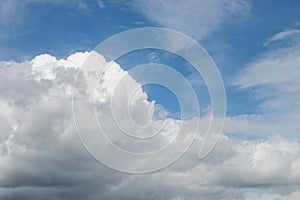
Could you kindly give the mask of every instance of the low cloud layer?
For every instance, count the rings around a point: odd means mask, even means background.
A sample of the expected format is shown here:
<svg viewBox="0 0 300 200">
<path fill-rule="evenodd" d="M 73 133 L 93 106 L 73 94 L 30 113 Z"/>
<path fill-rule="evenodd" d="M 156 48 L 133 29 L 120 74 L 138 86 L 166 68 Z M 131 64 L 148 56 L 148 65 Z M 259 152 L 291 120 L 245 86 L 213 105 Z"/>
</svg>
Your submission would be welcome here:
<svg viewBox="0 0 300 200">
<path fill-rule="evenodd" d="M 75 53 L 64 59 L 59 60 L 50 55 L 40 55 L 31 60 L 20 63 L 12 62 L 0 62 L 0 110 L 0 199 L 46 199 L 163 199 L 243 199 L 247 200 L 258 199 L 287 199 L 296 200 L 300 198 L 299 188 L 300 178 L 300 144 L 286 138 L 282 132 L 276 133 L 261 140 L 247 140 L 229 137 L 223 135 L 213 152 L 202 161 L 197 158 L 200 136 L 185 155 L 173 165 L 156 173 L 137 175 L 124 174 L 105 167 L 90 156 L 77 137 L 72 115 L 71 102 L 73 85 L 78 68 L 90 53 Z M 247 77 L 256 77 L 256 79 L 243 79 L 239 77 L 235 80 L 235 84 L 245 87 L 260 83 L 259 76 L 252 75 L 259 66 L 269 62 L 272 57 L 268 55 L 264 58 L 246 68 Z M 235 118 L 228 118 L 229 122 L 225 130 L 226 134 L 236 130 L 257 131 L 248 123 L 252 122 L 250 116 L 239 116 Z M 141 89 L 139 98 L 146 104 L 133 107 L 144 111 L 145 107 L 151 107 L 151 102 L 146 101 L 147 96 Z M 125 72 L 115 63 L 111 76 L 115 76 Z M 295 59 L 288 59 L 297 62 L 295 55 L 287 49 L 285 55 Z M 283 65 L 286 60 L 283 55 L 276 60 Z M 115 83 L 109 79 L 104 85 L 108 88 Z M 268 85 L 272 85 L 272 76 L 268 76 Z M 110 91 L 102 89 L 97 92 L 105 92 Z M 283 91 L 288 87 L 279 87 Z M 274 100 L 281 101 L 279 96 Z M 132 79 L 132 84 L 138 84 Z M 285 81 L 284 77 L 284 73 L 281 80 Z M 107 64 L 103 58 L 102 63 Z"/>
</svg>

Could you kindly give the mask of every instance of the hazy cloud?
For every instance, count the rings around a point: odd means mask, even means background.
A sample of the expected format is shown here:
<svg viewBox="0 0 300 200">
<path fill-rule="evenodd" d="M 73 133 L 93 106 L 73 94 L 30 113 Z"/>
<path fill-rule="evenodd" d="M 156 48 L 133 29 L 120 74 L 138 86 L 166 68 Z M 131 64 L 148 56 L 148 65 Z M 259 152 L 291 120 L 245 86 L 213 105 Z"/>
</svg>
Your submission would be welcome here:
<svg viewBox="0 0 300 200">
<path fill-rule="evenodd" d="M 248 1 L 238 0 L 218 0 L 206 1 L 202 0 L 174 1 L 154 0 L 156 1 L 143 1 L 135 0 L 130 3 L 137 11 L 142 13 L 145 17 L 161 26 L 174 29 L 182 32 L 191 36 L 196 39 L 202 39 L 220 27 L 224 20 L 234 16 L 240 16 L 237 18 L 241 19 L 245 17 L 251 6 Z"/>
<path fill-rule="evenodd" d="M 237 86 L 241 89 L 246 89 L 252 93 L 254 98 L 260 102 L 260 108 L 266 116 L 264 119 L 268 126 L 261 126 L 281 134 L 285 134 L 299 138 L 299 124 L 300 114 L 299 116 L 300 107 L 298 102 L 300 98 L 300 78 L 299 80 L 300 72 L 299 68 L 300 64 L 300 42 L 295 31 L 291 32 L 285 32 L 279 33 L 272 37 L 271 40 L 283 40 L 285 37 L 285 44 L 268 51 L 261 55 L 254 61 L 246 65 L 244 69 L 235 77 L 232 80 L 232 84 Z M 293 43 L 289 43 L 292 39 Z"/>
</svg>

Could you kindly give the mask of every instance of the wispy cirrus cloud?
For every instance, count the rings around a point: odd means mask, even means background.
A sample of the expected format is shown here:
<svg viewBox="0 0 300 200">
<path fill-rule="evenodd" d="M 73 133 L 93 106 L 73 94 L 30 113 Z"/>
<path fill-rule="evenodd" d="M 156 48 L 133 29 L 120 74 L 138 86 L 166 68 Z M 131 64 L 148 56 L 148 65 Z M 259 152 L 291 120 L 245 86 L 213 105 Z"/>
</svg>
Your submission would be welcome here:
<svg viewBox="0 0 300 200">
<path fill-rule="evenodd" d="M 265 127 L 276 131 L 281 134 L 288 134 L 298 138 L 299 136 L 299 131 L 300 127 L 298 122 L 300 118 L 299 114 L 300 110 L 299 102 L 300 96 L 300 82 L 299 78 L 300 74 L 300 51 L 299 30 L 291 30 L 276 34 L 269 39 L 269 41 L 283 40 L 284 44 L 269 50 L 261 55 L 255 60 L 247 65 L 237 76 L 232 79 L 232 84 L 244 90 L 250 91 L 255 99 L 260 102 L 260 108 L 266 116 L 265 120 L 269 122 L 267 127 Z"/>
<path fill-rule="evenodd" d="M 221 27 L 223 22 L 227 19 L 237 16 L 238 20 L 244 18 L 247 14 L 251 7 L 250 3 L 248 1 L 240 0 L 220 0 L 205 1 L 201 0 L 199 1 L 195 0 L 181 1 L 165 1 L 161 0 L 149 1 L 138 1 L 133 0 L 130 4 L 139 12 L 141 13 L 151 21 L 161 26 L 174 29 L 182 32 L 189 35 L 198 40 L 202 39 L 210 34 L 214 31 Z"/>
<path fill-rule="evenodd" d="M 288 39 L 299 40 L 300 32 L 300 30 L 298 29 L 293 29 L 285 31 L 284 31 L 276 34 L 269 39 L 264 43 L 264 46 L 268 46 L 270 44 L 274 42 Z"/>
</svg>

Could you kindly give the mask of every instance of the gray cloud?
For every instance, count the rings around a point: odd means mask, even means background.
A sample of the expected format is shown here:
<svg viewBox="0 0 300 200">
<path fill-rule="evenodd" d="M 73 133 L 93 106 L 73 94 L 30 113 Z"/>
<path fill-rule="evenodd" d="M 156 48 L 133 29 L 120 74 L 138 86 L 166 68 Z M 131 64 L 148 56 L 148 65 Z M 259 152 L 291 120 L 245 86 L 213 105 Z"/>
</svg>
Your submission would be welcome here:
<svg viewBox="0 0 300 200">
<path fill-rule="evenodd" d="M 295 199 L 299 198 L 300 168 L 300 144 L 280 136 L 273 136 L 262 141 L 235 139 L 224 136 L 209 157 L 203 160 L 197 160 L 197 150 L 202 138 L 199 138 L 189 151 L 178 161 L 170 167 L 155 173 L 140 175 L 131 175 L 119 173 L 104 166 L 91 157 L 85 150 L 77 137 L 72 117 L 70 88 L 72 86 L 77 69 L 89 53 L 75 53 L 65 60 L 59 60 L 48 55 L 44 55 L 34 58 L 31 62 L 15 63 L 2 62 L 0 71 L 1 81 L 0 108 L 1 108 L 0 139 L 0 199 L 91 199 L 204 199 Z"/>
</svg>

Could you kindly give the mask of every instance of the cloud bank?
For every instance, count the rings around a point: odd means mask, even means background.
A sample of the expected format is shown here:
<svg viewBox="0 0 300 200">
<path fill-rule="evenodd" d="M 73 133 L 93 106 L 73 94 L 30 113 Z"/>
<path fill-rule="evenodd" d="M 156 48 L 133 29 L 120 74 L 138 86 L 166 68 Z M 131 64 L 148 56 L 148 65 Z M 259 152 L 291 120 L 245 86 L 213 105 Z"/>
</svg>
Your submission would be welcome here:
<svg viewBox="0 0 300 200">
<path fill-rule="evenodd" d="M 71 103 L 73 83 L 78 69 L 90 53 L 86 52 L 72 54 L 66 59 L 59 59 L 47 54 L 37 56 L 32 60 L 19 63 L 13 62 L 0 62 L 0 110 L 0 199 L 92 199 L 233 199 L 287 199 L 296 200 L 300 198 L 299 188 L 300 178 L 300 146 L 298 142 L 292 141 L 283 136 L 273 135 L 261 140 L 247 140 L 222 136 L 219 143 L 211 154 L 205 160 L 198 160 L 197 155 L 198 144 L 201 140 L 200 136 L 189 151 L 178 161 L 174 165 L 156 173 L 140 175 L 130 175 L 117 172 L 102 165 L 90 156 L 84 148 L 77 137 L 72 115 Z M 255 74 L 256 69 L 263 65 L 269 64 L 273 54 L 270 54 L 246 68 L 244 73 L 248 74 L 245 79 L 237 77 L 234 82 L 242 87 L 249 87 L 253 85 L 263 83 L 263 88 L 267 91 L 273 87 L 273 76 L 268 76 L 269 80 L 263 80 Z M 275 62 L 287 66 L 286 62 L 298 61 L 292 50 L 284 49 L 285 54 L 276 57 Z M 134 107 L 135 112 L 148 110 L 153 105 L 147 100 L 147 96 L 141 89 L 137 99 L 144 103 Z M 287 76 L 282 75 L 280 91 L 292 90 L 294 96 L 297 88 L 285 86 Z M 114 77 L 125 72 L 115 62 L 112 69 L 108 75 Z M 104 84 L 107 90 L 99 88 L 99 95 L 109 92 L 109 89 L 114 83 L 110 77 Z M 228 132 L 241 128 L 241 123 L 230 123 L 224 132 Z M 273 101 L 282 101 L 281 95 L 276 95 Z M 105 106 L 99 108 L 99 112 L 105 113 Z M 114 130 L 110 124 L 106 124 L 107 130 Z M 274 103 L 266 101 L 266 109 Z M 102 64 L 107 64 L 105 60 L 99 55 Z M 287 80 L 294 81 L 298 83 L 296 78 Z M 133 85 L 139 84 L 131 79 Z M 235 118 L 240 121 L 246 118 Z M 276 106 L 280 112 L 282 108 Z M 170 125 L 169 130 L 175 127 Z M 96 75 L 91 72 L 91 76 Z"/>
</svg>

